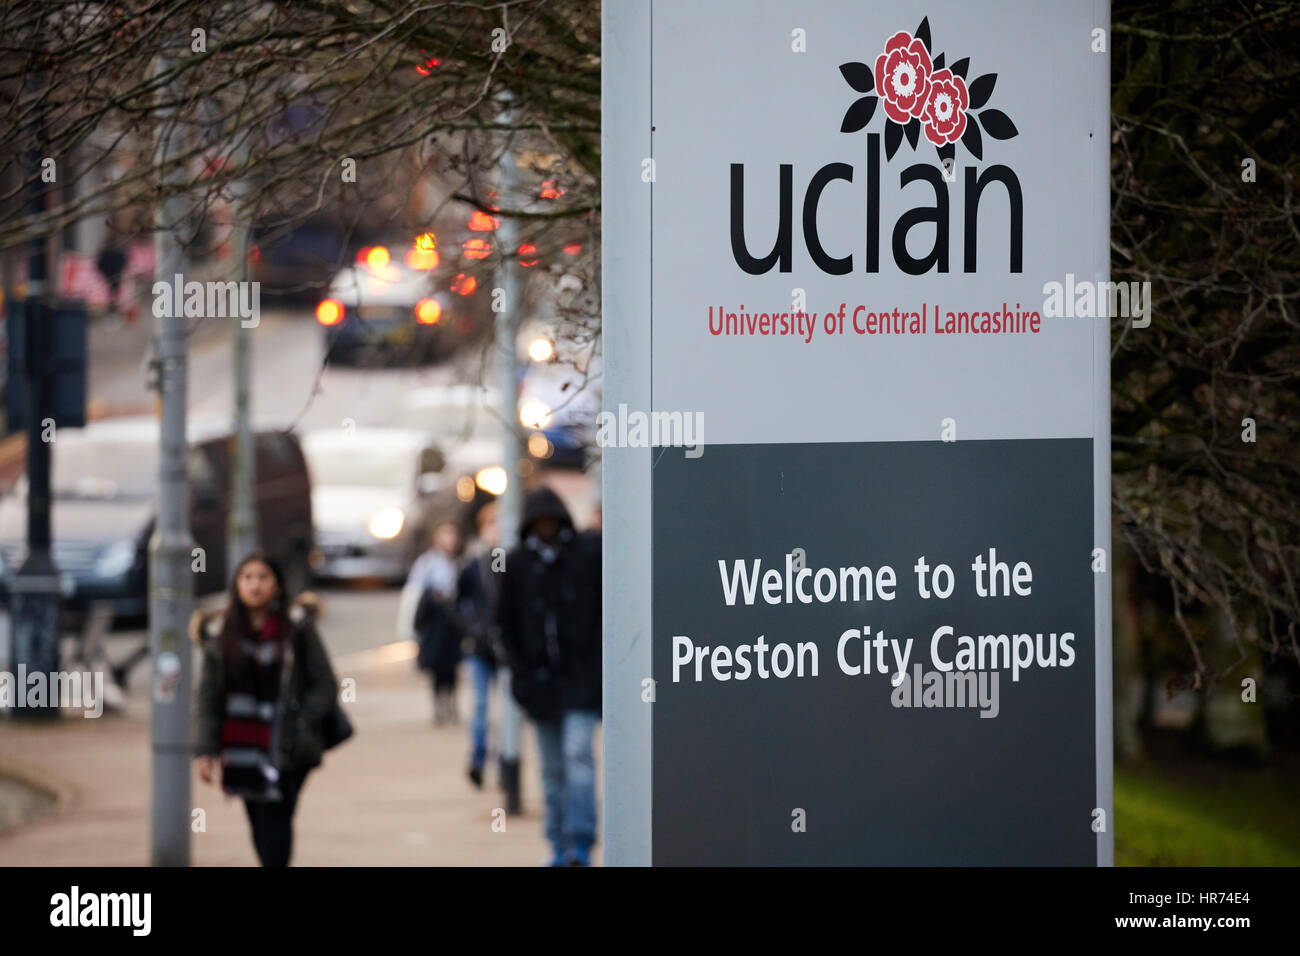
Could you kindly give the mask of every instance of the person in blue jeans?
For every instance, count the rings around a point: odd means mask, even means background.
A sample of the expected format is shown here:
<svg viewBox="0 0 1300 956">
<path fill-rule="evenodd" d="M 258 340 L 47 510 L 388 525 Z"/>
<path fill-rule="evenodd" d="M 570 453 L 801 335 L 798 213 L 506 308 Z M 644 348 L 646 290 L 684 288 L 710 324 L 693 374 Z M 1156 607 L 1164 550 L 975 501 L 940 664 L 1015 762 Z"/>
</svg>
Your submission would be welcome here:
<svg viewBox="0 0 1300 956">
<path fill-rule="evenodd" d="M 496 522 L 497 502 L 489 501 L 481 506 L 474 515 L 477 534 L 477 547 L 460 572 L 457 584 L 457 608 L 472 643 L 469 659 L 474 695 L 473 714 L 470 727 L 471 755 L 468 775 L 475 787 L 481 787 L 488 748 L 488 716 L 490 692 L 496 675 L 498 655 L 497 642 L 496 603 L 498 587 L 492 567 L 492 549 L 496 547 L 499 539 Z"/>
<path fill-rule="evenodd" d="M 510 666 L 512 694 L 537 727 L 545 797 L 545 832 L 552 849 L 551 865 L 589 865 L 597 830 L 596 785 L 593 740 L 601 709 L 601 553 L 599 533 L 575 531 L 567 508 L 553 491 L 544 487 L 528 493 L 521 523 L 520 544 L 507 555 L 498 605 L 500 640 Z"/>
<path fill-rule="evenodd" d="M 508 816 L 522 813 L 518 739 L 519 709 L 509 692 L 509 673 L 504 654 L 500 646 L 497 607 L 500 578 L 505 566 L 504 555 L 498 549 L 500 537 L 497 521 L 498 502 L 484 493 L 482 499 L 470 506 L 477 533 L 476 552 L 462 569 L 458 579 L 457 609 L 472 644 L 469 660 L 474 694 L 473 714 L 470 730 L 471 753 L 468 775 L 475 788 L 482 788 L 489 747 L 489 714 L 493 685 L 501 687 L 500 724 L 493 734 L 499 755 L 500 785 L 505 794 L 505 809 Z"/>
<path fill-rule="evenodd" d="M 599 710 L 566 710 L 558 719 L 536 723 L 545 798 L 545 832 L 552 849 L 551 866 L 568 865 L 590 866 L 590 850 L 595 841 L 597 820 L 596 797 L 596 778 L 593 745 L 594 731 L 601 718 Z"/>
</svg>

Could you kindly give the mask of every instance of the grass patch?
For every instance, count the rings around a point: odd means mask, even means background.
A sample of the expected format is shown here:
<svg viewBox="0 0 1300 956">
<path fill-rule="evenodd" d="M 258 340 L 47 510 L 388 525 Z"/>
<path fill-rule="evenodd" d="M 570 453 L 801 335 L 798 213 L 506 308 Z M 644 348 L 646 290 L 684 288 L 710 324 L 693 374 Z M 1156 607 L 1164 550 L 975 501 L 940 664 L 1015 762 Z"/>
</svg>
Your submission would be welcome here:
<svg viewBox="0 0 1300 956">
<path fill-rule="evenodd" d="M 1216 780 L 1191 779 L 1150 766 L 1115 768 L 1115 831 L 1116 864 L 1122 866 L 1300 866 L 1300 818 L 1294 785 L 1269 771 L 1225 768 Z"/>
</svg>

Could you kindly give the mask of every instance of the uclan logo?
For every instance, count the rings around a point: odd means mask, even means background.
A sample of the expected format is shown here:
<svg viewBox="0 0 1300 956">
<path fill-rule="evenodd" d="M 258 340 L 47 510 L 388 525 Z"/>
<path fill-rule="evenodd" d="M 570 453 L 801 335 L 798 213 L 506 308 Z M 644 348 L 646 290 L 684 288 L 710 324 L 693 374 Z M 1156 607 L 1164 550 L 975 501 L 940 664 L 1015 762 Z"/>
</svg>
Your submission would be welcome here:
<svg viewBox="0 0 1300 956">
<path fill-rule="evenodd" d="M 934 191 L 934 205 L 920 205 L 901 214 L 893 227 L 891 247 L 895 264 L 908 275 L 950 271 L 949 183 L 955 180 L 955 156 L 958 143 L 977 160 L 982 159 L 985 136 L 1005 141 L 1019 132 L 1003 111 L 985 107 L 993 91 L 998 74 L 982 74 L 968 85 L 969 57 L 945 67 L 943 52 L 932 59 L 928 17 L 913 34 L 900 30 L 887 41 L 873 68 L 865 63 L 844 63 L 839 69 L 851 88 L 864 95 L 849 105 L 840 132 L 853 133 L 865 128 L 882 102 L 886 125 L 883 134 L 886 161 L 891 160 L 905 138 L 914 151 L 922 135 L 935 147 L 939 163 L 920 162 L 903 169 L 899 176 L 900 190 L 917 181 L 929 182 Z M 764 274 L 777 265 L 782 273 L 792 272 L 794 164 L 779 165 L 780 215 L 775 242 L 766 254 L 754 256 L 747 245 L 744 208 L 745 164 L 730 164 L 730 233 L 733 255 L 740 268 L 752 275 Z M 963 210 L 963 272 L 977 271 L 979 206 L 986 189 L 997 182 L 1007 197 L 1011 273 L 1023 272 L 1023 196 L 1020 181 L 1011 167 L 997 163 L 978 172 L 968 165 L 964 171 Z M 835 180 L 854 183 L 855 168 L 840 162 L 824 165 L 811 176 L 803 192 L 802 223 L 804 243 L 815 265 L 824 272 L 840 276 L 854 271 L 854 254 L 835 256 L 825 249 L 818 233 L 817 216 L 823 193 Z M 881 133 L 867 134 L 865 273 L 879 273 L 880 249 Z M 909 230 L 926 222 L 934 225 L 934 244 L 924 256 L 914 258 L 906 248 Z"/>
</svg>

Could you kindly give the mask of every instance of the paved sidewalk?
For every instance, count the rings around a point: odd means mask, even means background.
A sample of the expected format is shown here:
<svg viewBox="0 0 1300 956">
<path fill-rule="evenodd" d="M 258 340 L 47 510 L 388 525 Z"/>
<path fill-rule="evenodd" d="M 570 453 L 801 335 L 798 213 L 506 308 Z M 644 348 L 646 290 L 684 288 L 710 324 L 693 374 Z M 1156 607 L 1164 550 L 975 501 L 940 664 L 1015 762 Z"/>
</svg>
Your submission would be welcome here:
<svg viewBox="0 0 1300 956">
<path fill-rule="evenodd" d="M 524 731 L 524 816 L 506 818 L 506 832 L 493 832 L 493 811 L 504 804 L 491 767 L 483 791 L 474 790 L 465 776 L 467 726 L 433 727 L 430 685 L 413 667 L 413 646 L 397 644 L 335 658 L 336 675 L 357 679 L 356 703 L 344 704 L 358 731 L 352 740 L 326 755 L 325 764 L 307 779 L 295 821 L 294 865 L 538 865 L 548 853 L 540 826 L 541 786 L 532 728 Z M 0 768 L 39 782 L 59 795 L 59 809 L 37 821 L 0 833 L 0 865 L 148 865 L 149 856 L 150 759 L 146 668 L 139 668 L 136 676 L 146 683 L 132 689 L 124 713 L 93 719 L 67 717 L 50 726 L 0 721 Z M 194 779 L 192 803 L 206 813 L 206 832 L 192 833 L 192 862 L 200 866 L 256 865 L 243 804 Z M 466 678 L 459 685 L 461 719 L 469 717 L 470 689 Z"/>
</svg>

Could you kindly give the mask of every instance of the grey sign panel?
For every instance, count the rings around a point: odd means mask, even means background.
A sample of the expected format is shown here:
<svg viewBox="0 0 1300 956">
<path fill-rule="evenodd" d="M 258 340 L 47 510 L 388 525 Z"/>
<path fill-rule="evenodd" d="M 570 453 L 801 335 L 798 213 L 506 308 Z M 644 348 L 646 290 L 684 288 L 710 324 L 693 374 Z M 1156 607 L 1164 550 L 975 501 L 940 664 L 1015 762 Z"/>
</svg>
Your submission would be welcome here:
<svg viewBox="0 0 1300 956">
<path fill-rule="evenodd" d="M 667 449 L 654 467 L 654 554 L 653 859 L 654 864 L 1063 864 L 1092 864 L 1096 853 L 1091 824 L 1095 790 L 1092 571 L 1079 557 L 1091 547 L 1091 441 L 1053 440 L 900 443 L 711 445 L 698 461 Z M 914 706 L 894 688 L 895 646 L 908 651 L 905 672 L 933 671 L 932 635 L 947 626 L 933 654 L 941 665 L 953 662 L 959 637 L 1006 636 L 1008 649 L 1020 634 L 1033 641 L 1034 660 L 1019 670 L 1001 669 L 983 707 L 962 681 L 961 707 Z M 889 566 L 896 572 L 892 598 L 818 600 L 809 574 L 791 603 L 770 604 L 759 595 L 747 606 L 743 590 L 728 607 L 717 562 L 781 571 L 795 548 L 808 569 Z M 997 561 L 1032 568 L 1029 596 L 978 597 L 970 564 L 993 548 Z M 913 568 L 922 555 L 953 568 L 952 593 L 921 598 Z M 777 675 L 791 664 L 781 645 L 801 650 L 788 676 Z"/>
</svg>

